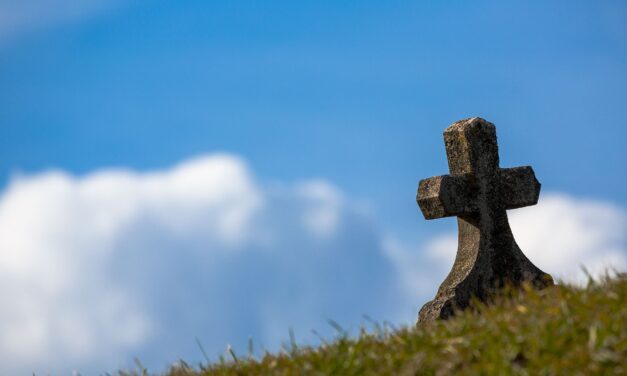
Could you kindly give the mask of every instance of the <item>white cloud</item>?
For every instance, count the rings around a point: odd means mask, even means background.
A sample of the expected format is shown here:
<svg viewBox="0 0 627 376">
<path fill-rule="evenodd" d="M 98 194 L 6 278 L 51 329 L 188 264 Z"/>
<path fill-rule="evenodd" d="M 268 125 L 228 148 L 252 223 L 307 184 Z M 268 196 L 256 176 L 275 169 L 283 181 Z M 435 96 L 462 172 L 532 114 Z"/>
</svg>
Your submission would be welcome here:
<svg viewBox="0 0 627 376">
<path fill-rule="evenodd" d="M 537 266 L 559 278 L 569 281 L 584 281 L 586 277 L 580 266 L 585 266 L 594 276 L 602 275 L 609 267 L 624 271 L 627 267 L 625 236 L 627 228 L 627 214 L 619 208 L 607 203 L 591 200 L 577 199 L 564 194 L 553 193 L 543 196 L 537 206 L 511 211 L 510 220 L 513 231 L 519 245 L 525 253 Z"/>
<path fill-rule="evenodd" d="M 82 19 L 99 13 L 111 8 L 119 3 L 119 0 L 82 0 L 78 1 L 58 0 L 0 0 L 0 42 L 6 41 L 26 32 L 43 29 L 50 26 Z"/>
<path fill-rule="evenodd" d="M 302 335 L 325 324 L 325 316 L 340 320 L 386 311 L 375 306 L 393 295 L 391 267 L 380 251 L 377 232 L 366 218 L 354 212 L 338 190 L 322 179 L 271 189 L 258 186 L 243 161 L 232 155 L 214 155 L 194 159 L 163 171 L 140 173 L 121 169 L 100 171 L 79 178 L 57 170 L 14 179 L 0 198 L 0 294 L 8 303 L 0 307 L 0 358 L 12 360 L 0 363 L 0 373 L 57 372 L 64 375 L 74 368 L 86 373 L 110 371 L 138 356 L 146 363 L 160 368 L 180 357 L 200 357 L 193 338 L 200 337 L 212 355 L 232 340 L 242 348 L 249 335 L 265 345 L 275 346 L 286 337 L 289 326 Z"/>
<path fill-rule="evenodd" d="M 430 298 L 452 264 L 456 241 L 454 233 L 432 239 L 422 248 L 384 239 L 373 217 L 331 184 L 321 179 L 291 184 L 259 185 L 242 160 L 232 155 L 211 155 L 194 159 L 164 170 L 141 173 L 123 169 L 108 169 L 77 177 L 58 170 L 13 179 L 0 198 L 0 295 L 3 299 L 0 314 L 0 374 L 48 373 L 67 374 L 75 368 L 85 374 L 112 371 L 130 363 L 135 355 L 156 371 L 180 357 L 191 361 L 202 358 L 194 339 L 198 336 L 211 356 L 223 351 L 228 342 L 238 350 L 245 349 L 249 335 L 260 345 L 274 348 L 287 337 L 288 328 L 294 328 L 298 341 L 311 341 L 310 329 L 325 330 L 325 319 L 331 318 L 350 328 L 358 323 L 363 313 L 382 319 L 412 321 L 421 303 Z M 544 196 L 537 207 L 510 211 L 513 230 L 522 249 L 538 266 L 557 276 L 578 270 L 580 262 L 594 268 L 607 262 L 620 269 L 625 269 L 625 213 L 611 205 L 579 200 L 556 194 Z"/>
<path fill-rule="evenodd" d="M 147 221 L 156 229 L 168 233 L 170 238 L 209 240 L 227 251 L 246 239 L 252 217 L 262 206 L 262 201 L 242 162 L 231 156 L 220 155 L 190 161 L 165 172 L 141 174 L 123 170 L 108 170 L 78 179 L 61 172 L 50 172 L 13 181 L 0 200 L 0 293 L 8 302 L 0 312 L 0 358 L 14 360 L 16 364 L 32 364 L 53 362 L 56 357 L 80 360 L 103 354 L 102 349 L 113 358 L 145 340 L 150 330 L 150 315 L 136 302 L 123 285 L 109 276 L 106 269 L 114 257 L 122 257 L 119 242 L 124 239 L 126 232 L 140 231 Z"/>
</svg>

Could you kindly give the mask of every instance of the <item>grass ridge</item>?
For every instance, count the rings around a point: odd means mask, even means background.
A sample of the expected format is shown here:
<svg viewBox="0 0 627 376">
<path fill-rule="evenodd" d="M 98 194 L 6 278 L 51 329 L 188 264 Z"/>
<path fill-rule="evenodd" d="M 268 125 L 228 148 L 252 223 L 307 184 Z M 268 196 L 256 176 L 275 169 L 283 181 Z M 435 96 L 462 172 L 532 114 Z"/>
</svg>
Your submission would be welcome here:
<svg viewBox="0 0 627 376">
<path fill-rule="evenodd" d="M 340 326 L 337 339 L 322 342 L 319 347 L 297 346 L 291 334 L 289 350 L 273 354 L 267 353 L 259 359 L 238 357 L 232 352 L 232 360 L 221 358 L 218 362 L 202 364 L 196 369 L 181 361 L 162 374 L 169 376 L 232 375 L 449 375 L 626 375 L 627 369 L 627 274 L 619 274 L 613 277 L 606 276 L 596 281 L 590 278 L 586 287 L 560 285 L 540 291 L 529 288 L 505 291 L 490 306 L 475 302 L 471 309 L 459 313 L 451 320 L 437 322 L 417 328 L 407 326 L 398 328 L 373 322 L 373 329 L 362 328 L 357 336 L 350 337 Z M 139 371 L 120 372 L 120 375 L 138 375 L 147 372 L 143 369 Z"/>
</svg>

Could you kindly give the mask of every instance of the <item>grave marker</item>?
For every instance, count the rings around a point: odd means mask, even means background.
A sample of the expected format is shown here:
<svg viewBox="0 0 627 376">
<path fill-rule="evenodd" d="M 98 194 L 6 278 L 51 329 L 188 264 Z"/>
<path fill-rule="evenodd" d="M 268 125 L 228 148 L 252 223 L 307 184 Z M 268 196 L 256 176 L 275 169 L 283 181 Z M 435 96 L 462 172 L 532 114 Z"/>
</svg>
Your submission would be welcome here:
<svg viewBox="0 0 627 376">
<path fill-rule="evenodd" d="M 456 122 L 443 131 L 450 174 L 421 180 L 419 184 L 417 202 L 426 220 L 457 215 L 458 229 L 458 248 L 456 258 L 451 271 L 439 288 L 435 298 L 420 309 L 418 322 L 422 323 L 441 318 L 446 319 L 453 314 L 455 308 L 466 309 L 473 295 L 484 302 L 500 288 L 507 284 L 517 286 L 529 281 L 535 288 L 543 288 L 554 284 L 552 277 L 542 271 L 526 258 L 516 243 L 509 225 L 506 210 L 537 204 L 541 187 L 531 167 L 500 168 L 495 125 L 480 118 L 471 118 Z"/>
</svg>

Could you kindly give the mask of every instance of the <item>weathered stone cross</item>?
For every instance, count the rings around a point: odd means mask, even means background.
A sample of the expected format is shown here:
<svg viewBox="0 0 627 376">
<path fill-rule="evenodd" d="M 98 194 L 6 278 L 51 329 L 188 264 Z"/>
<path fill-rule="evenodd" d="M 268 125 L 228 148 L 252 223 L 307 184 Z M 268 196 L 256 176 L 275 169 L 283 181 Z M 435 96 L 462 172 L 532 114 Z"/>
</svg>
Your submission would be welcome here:
<svg viewBox="0 0 627 376">
<path fill-rule="evenodd" d="M 499 168 L 499 160 L 495 126 L 482 118 L 471 118 L 456 122 L 444 131 L 444 137 L 450 174 L 421 180 L 418 189 L 417 202 L 425 218 L 430 219 L 458 216 L 458 250 L 452 269 L 440 287 L 435 298 L 420 309 L 418 323 L 451 317 L 455 309 L 465 309 L 473 296 L 486 302 L 495 291 L 507 284 L 517 286 L 527 281 L 537 288 L 543 288 L 553 284 L 552 277 L 539 269 L 526 258 L 514 240 L 508 221 L 506 210 L 537 204 L 540 186 L 531 167 Z"/>
</svg>

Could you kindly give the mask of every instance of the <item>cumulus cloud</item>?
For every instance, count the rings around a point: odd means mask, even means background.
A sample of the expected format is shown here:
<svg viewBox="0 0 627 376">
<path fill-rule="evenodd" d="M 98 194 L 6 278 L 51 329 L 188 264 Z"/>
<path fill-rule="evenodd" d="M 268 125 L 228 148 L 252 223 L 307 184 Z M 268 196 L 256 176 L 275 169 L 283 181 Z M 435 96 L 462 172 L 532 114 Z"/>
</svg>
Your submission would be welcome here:
<svg viewBox="0 0 627 376">
<path fill-rule="evenodd" d="M 0 293 L 5 302 L 0 309 L 0 358 L 12 360 L 0 363 L 0 374 L 57 372 L 64 375 L 73 369 L 92 374 L 129 364 L 133 356 L 139 356 L 143 362 L 159 369 L 179 358 L 200 359 L 194 338 L 199 337 L 211 355 L 222 351 L 228 342 L 242 348 L 250 335 L 261 345 L 276 348 L 291 326 L 304 340 L 313 328 L 321 328 L 327 317 L 348 323 L 364 313 L 387 315 L 394 292 L 391 266 L 379 248 L 379 235 L 369 219 L 355 212 L 336 187 L 322 180 L 264 187 L 257 184 L 243 161 L 232 155 L 215 155 L 196 158 L 164 171 L 140 173 L 122 169 L 96 172 L 79 178 L 57 170 L 13 179 L 0 198 Z"/>
<path fill-rule="evenodd" d="M 541 199 L 538 206 L 510 212 L 511 225 L 519 245 L 529 257 L 542 269 L 565 281 L 580 282 L 587 279 L 582 265 L 594 276 L 599 276 L 609 269 L 623 270 L 627 268 L 627 251 L 625 247 L 625 236 L 627 228 L 627 214 L 616 206 L 607 203 L 584 199 L 577 199 L 565 194 L 551 193 Z"/>
<path fill-rule="evenodd" d="M 457 238 L 453 233 L 433 238 L 418 246 L 397 240 L 376 225 L 375 219 L 328 181 L 318 179 L 303 182 L 260 184 L 242 159 L 232 155 L 216 154 L 192 159 L 171 168 L 149 172 L 107 168 L 78 178 L 60 170 L 13 178 L 0 197 L 0 294 L 3 298 L 0 315 L 0 374 L 68 374 L 72 369 L 93 375 L 131 364 L 134 355 L 155 371 L 180 358 L 193 361 L 203 359 L 194 339 L 199 338 L 210 355 L 222 353 L 229 342 L 237 351 L 245 349 L 250 336 L 258 348 L 274 349 L 287 337 L 288 329 L 293 328 L 299 342 L 315 341 L 310 329 L 332 332 L 325 319 L 333 319 L 350 328 L 359 324 L 363 313 L 381 319 L 412 321 L 421 303 L 430 298 L 452 264 Z M 554 194 L 545 195 L 537 207 L 510 211 L 513 232 L 525 253 L 544 270 L 560 277 L 578 272 L 580 263 L 595 271 L 607 264 L 625 269 L 625 213 L 611 205 Z"/>
<path fill-rule="evenodd" d="M 246 239 L 247 227 L 253 214 L 263 203 L 241 162 L 231 157 L 216 156 L 212 158 L 191 161 L 166 172 L 142 174 L 121 170 L 105 171 L 80 179 L 55 171 L 13 181 L 0 200 L 0 294 L 9 302 L 0 313 L 0 351 L 2 359 L 13 359 L 16 364 L 37 364 L 36 359 L 50 365 L 56 357 L 68 361 L 88 359 L 97 353 L 113 359 L 146 339 L 151 329 L 151 317 L 123 284 L 123 279 L 114 278 L 110 267 L 128 252 L 123 242 L 138 232 L 140 241 L 147 227 L 169 234 L 169 238 L 206 240 L 227 249 Z M 142 268 L 142 262 L 132 266 Z"/>
<path fill-rule="evenodd" d="M 83 0 L 79 1 L 57 0 L 0 0 L 0 43 L 5 42 L 25 32 L 42 29 L 53 25 L 81 19 L 96 14 L 110 8 L 120 2 L 119 0 Z"/>
</svg>

